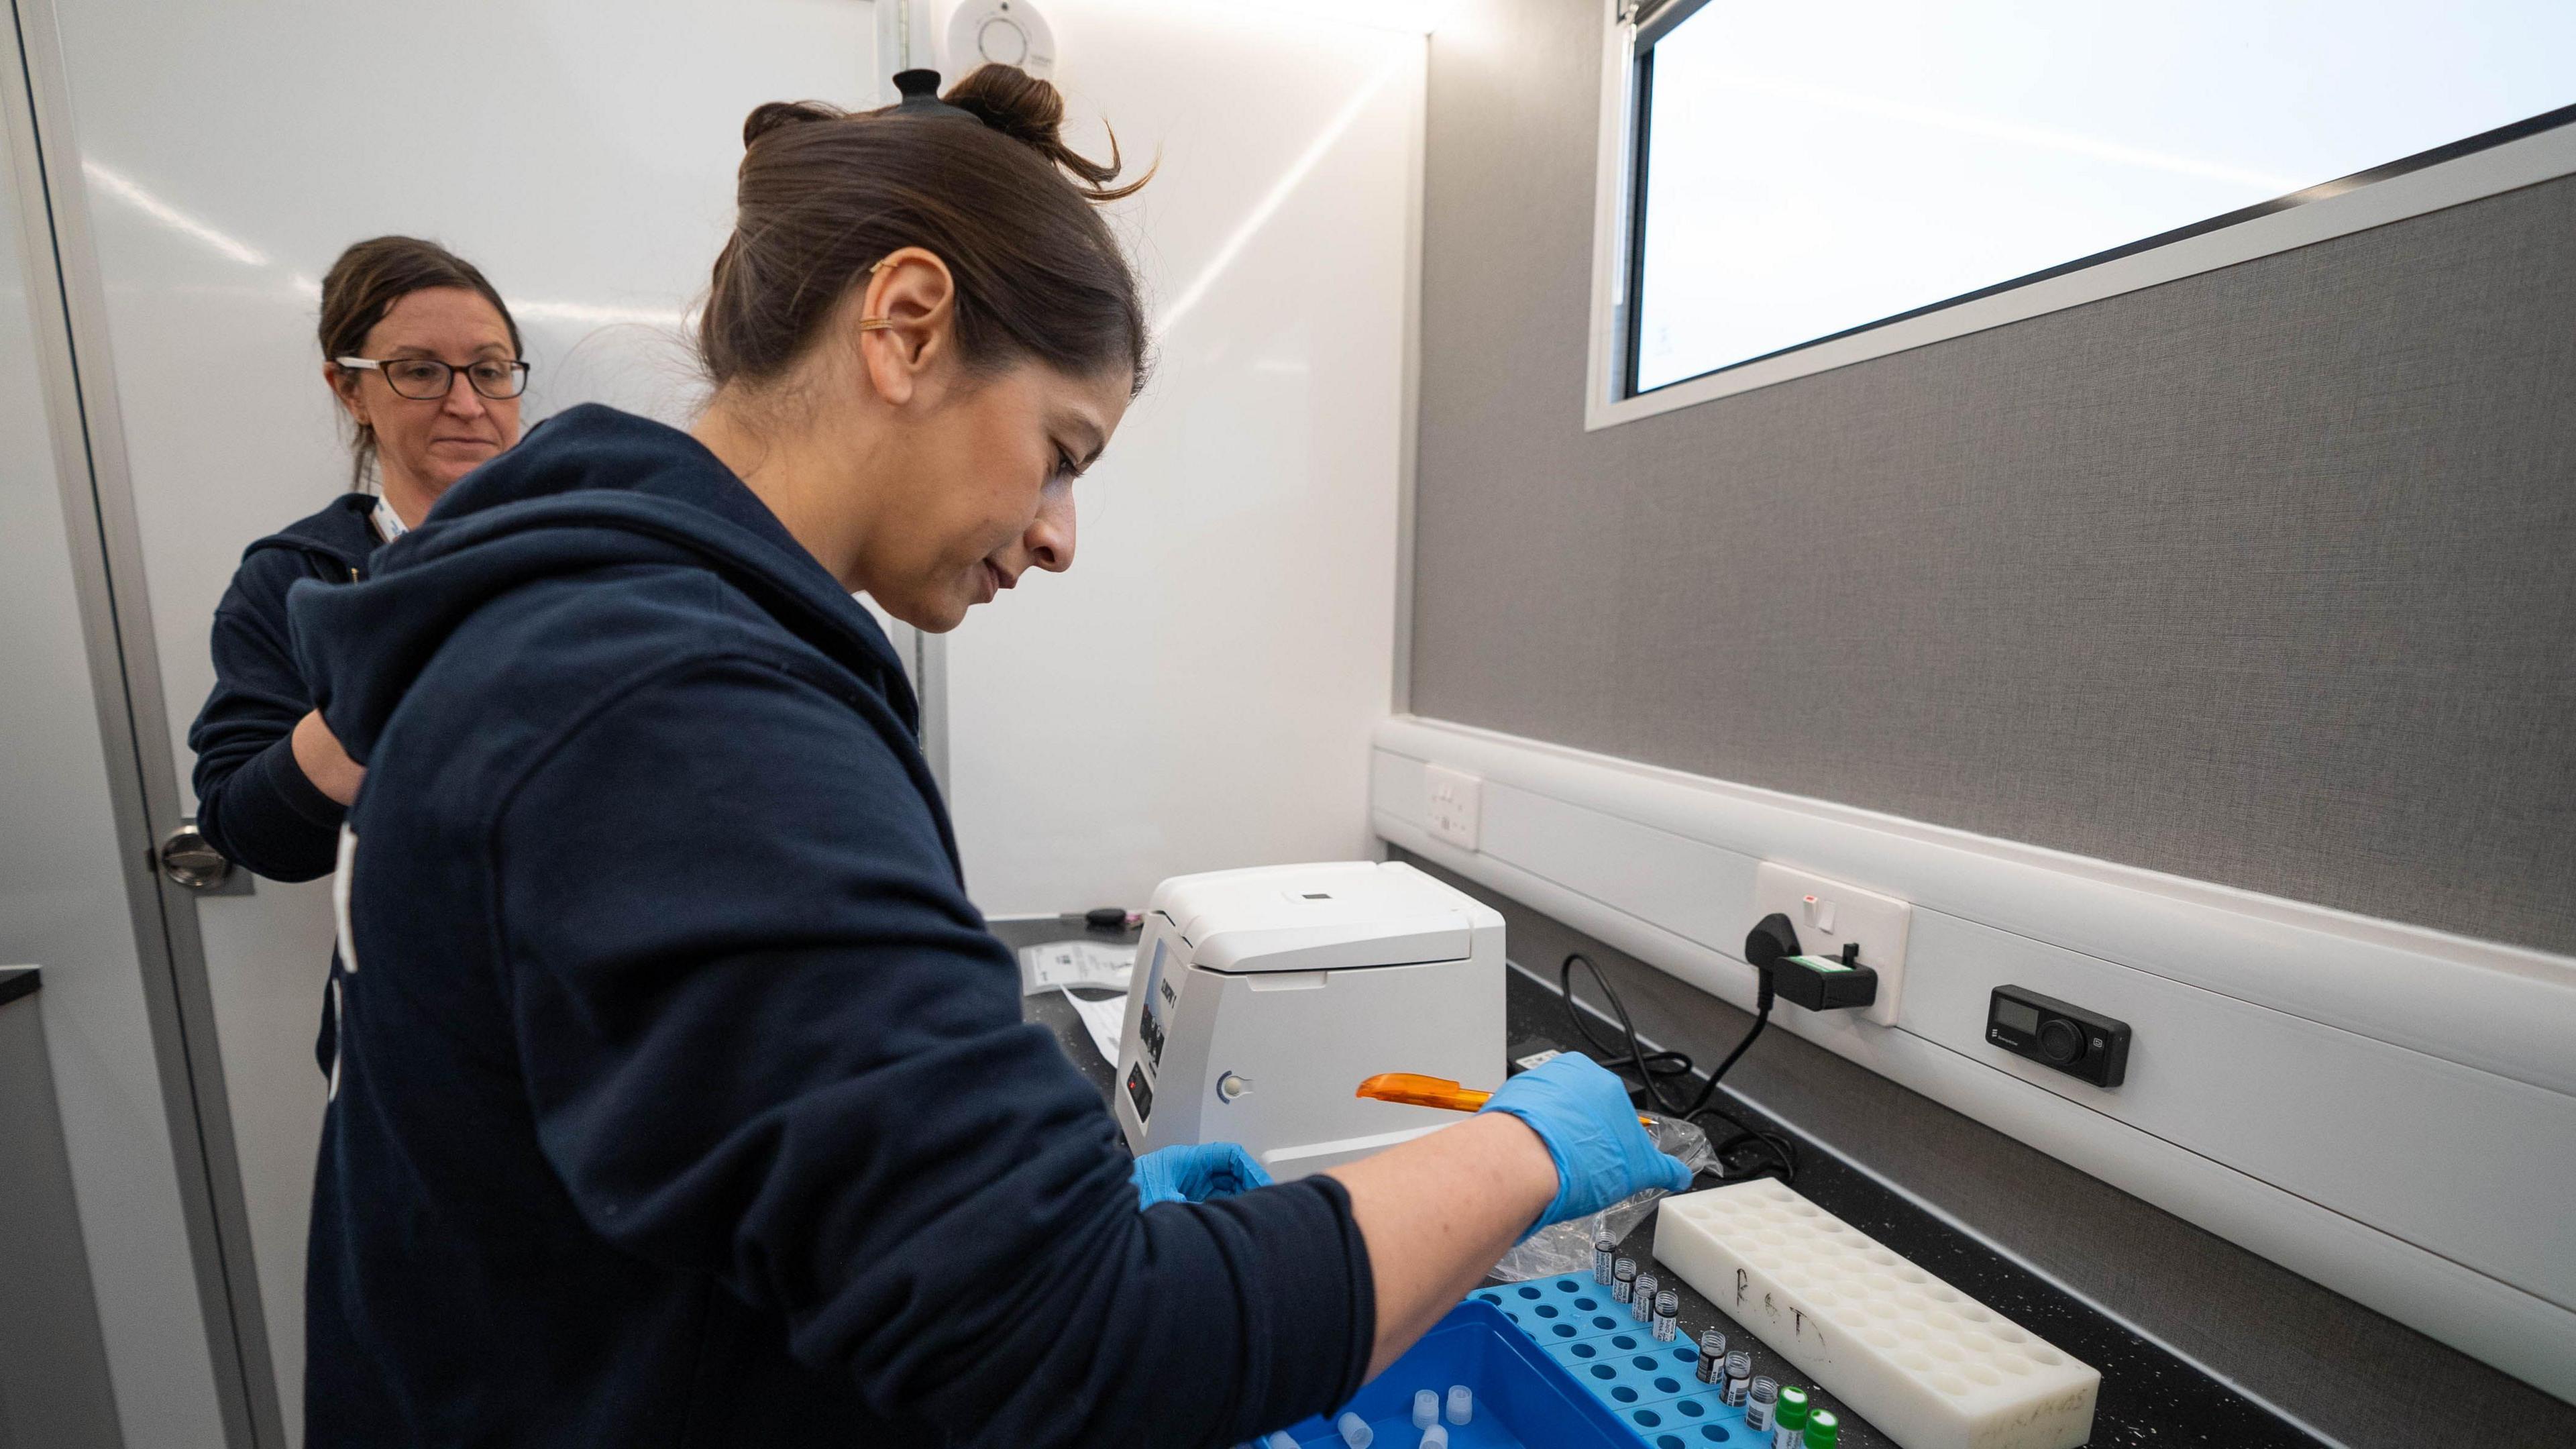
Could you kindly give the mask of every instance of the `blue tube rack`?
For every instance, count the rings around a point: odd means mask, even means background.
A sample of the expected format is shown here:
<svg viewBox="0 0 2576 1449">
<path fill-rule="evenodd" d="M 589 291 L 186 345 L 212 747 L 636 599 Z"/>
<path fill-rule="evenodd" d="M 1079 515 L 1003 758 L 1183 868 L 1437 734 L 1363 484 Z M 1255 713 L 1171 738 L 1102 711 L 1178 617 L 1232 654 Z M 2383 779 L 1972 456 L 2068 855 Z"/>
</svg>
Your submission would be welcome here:
<svg viewBox="0 0 2576 1449">
<path fill-rule="evenodd" d="M 1364 1387 L 1345 1408 L 1370 1424 L 1376 1436 L 1371 1449 L 1416 1449 L 1423 1435 L 1410 1418 L 1415 1391 L 1429 1387 L 1445 1398 L 1449 1385 L 1464 1384 L 1473 1392 L 1473 1411 L 1469 1424 L 1448 1428 L 1450 1449 L 1639 1449 L 1635 1432 L 1554 1355 L 1518 1330 L 1491 1301 L 1473 1296 L 1450 1311 L 1422 1340 Z M 1342 1449 L 1344 1441 L 1328 1416 L 1303 1420 L 1284 1431 L 1302 1449 Z"/>
<path fill-rule="evenodd" d="M 1614 1302 L 1609 1288 L 1581 1276 L 1561 1276 L 1475 1290 L 1468 1301 L 1490 1304 L 1569 1372 L 1652 1449 L 1766 1449 L 1770 1436 L 1747 1428 L 1743 1407 L 1725 1405 L 1719 1386 L 1697 1381 L 1698 1347 L 1687 1339 L 1655 1340 L 1649 1322 L 1632 1319 L 1628 1305 Z"/>
</svg>

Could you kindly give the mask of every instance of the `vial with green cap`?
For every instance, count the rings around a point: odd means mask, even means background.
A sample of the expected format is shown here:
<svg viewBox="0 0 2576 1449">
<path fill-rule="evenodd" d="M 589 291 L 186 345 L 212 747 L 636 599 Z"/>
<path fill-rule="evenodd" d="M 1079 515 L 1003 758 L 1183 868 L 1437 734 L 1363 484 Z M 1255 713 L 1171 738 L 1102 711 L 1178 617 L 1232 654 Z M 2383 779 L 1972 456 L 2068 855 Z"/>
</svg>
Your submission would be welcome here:
<svg viewBox="0 0 2576 1449">
<path fill-rule="evenodd" d="M 1839 1418 L 1830 1409 L 1816 1408 L 1809 1413 L 1804 1434 L 1804 1449 L 1835 1449 L 1838 1440 Z"/>
<path fill-rule="evenodd" d="M 1803 1387 L 1785 1384 L 1779 1390 L 1777 1403 L 1772 1416 L 1773 1436 L 1773 1449 L 1802 1449 L 1809 1410 L 1808 1393 Z"/>
</svg>

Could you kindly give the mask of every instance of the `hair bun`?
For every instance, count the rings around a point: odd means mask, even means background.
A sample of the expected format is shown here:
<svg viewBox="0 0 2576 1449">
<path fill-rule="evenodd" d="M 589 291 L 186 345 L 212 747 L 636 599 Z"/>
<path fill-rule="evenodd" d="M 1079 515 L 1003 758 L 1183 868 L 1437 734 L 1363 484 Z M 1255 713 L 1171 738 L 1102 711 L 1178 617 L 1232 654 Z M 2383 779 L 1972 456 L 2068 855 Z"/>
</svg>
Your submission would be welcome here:
<svg viewBox="0 0 2576 1449">
<path fill-rule="evenodd" d="M 1061 94 L 1049 83 L 1013 65 L 984 63 L 948 90 L 944 100 L 979 117 L 987 126 L 1042 150 L 1060 145 L 1060 130 L 1065 108 Z"/>
<path fill-rule="evenodd" d="M 1108 185 L 1123 169 L 1114 130 L 1109 137 L 1113 153 L 1106 163 L 1096 162 L 1067 148 L 1060 136 L 1065 107 L 1062 94 L 1049 83 L 1013 65 L 987 62 L 965 76 L 942 97 L 947 103 L 976 117 L 992 130 L 1028 146 L 1079 180 L 1078 189 L 1095 202 L 1127 196 L 1143 186 L 1152 172 L 1122 187 Z"/>
<path fill-rule="evenodd" d="M 764 136 L 784 127 L 803 123 L 844 119 L 847 113 L 835 107 L 816 101 L 789 102 L 776 101 L 762 104 L 751 111 L 743 126 L 743 143 L 747 149 Z"/>
</svg>

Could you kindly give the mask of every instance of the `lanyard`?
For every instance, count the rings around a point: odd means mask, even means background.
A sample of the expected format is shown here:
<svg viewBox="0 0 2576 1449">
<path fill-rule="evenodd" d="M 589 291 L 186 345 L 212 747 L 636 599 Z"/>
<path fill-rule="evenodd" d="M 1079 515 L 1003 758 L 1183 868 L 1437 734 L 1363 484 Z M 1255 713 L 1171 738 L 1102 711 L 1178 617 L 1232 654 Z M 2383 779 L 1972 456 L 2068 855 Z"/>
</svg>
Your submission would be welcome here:
<svg viewBox="0 0 2576 1449">
<path fill-rule="evenodd" d="M 372 520 L 381 543 L 389 543 L 409 531 L 387 500 L 379 496 L 372 511 Z"/>
</svg>

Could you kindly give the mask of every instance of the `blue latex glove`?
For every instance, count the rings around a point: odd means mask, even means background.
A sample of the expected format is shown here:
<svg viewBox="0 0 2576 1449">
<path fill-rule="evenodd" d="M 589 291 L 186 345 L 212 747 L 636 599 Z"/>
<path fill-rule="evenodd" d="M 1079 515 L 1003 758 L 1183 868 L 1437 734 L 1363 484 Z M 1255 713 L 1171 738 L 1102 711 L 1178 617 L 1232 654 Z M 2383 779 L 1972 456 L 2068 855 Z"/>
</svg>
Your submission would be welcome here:
<svg viewBox="0 0 2576 1449">
<path fill-rule="evenodd" d="M 1135 1160 L 1132 1178 L 1140 1197 L 1140 1208 L 1164 1202 L 1200 1202 L 1271 1185 L 1272 1178 L 1240 1145 L 1226 1142 L 1174 1146 L 1150 1152 Z"/>
<path fill-rule="evenodd" d="M 1660 1151 L 1640 1123 L 1621 1079 L 1588 1058 L 1569 1052 L 1507 1080 L 1480 1111 L 1508 1113 L 1526 1124 L 1542 1139 L 1557 1171 L 1560 1188 L 1533 1228 L 1591 1214 L 1648 1188 L 1686 1191 L 1693 1175 L 1682 1162 Z"/>
</svg>

